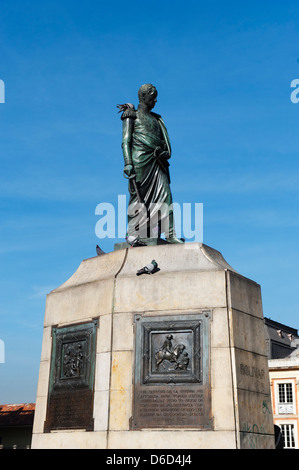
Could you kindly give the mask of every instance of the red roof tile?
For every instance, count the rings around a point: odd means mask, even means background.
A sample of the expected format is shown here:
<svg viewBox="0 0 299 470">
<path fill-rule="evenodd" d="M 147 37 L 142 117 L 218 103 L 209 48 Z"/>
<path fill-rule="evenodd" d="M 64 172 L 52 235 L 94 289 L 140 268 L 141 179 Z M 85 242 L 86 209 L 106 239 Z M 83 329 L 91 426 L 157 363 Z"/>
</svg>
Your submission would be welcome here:
<svg viewBox="0 0 299 470">
<path fill-rule="evenodd" d="M 25 403 L 23 404 L 8 404 L 0 405 L 0 426 L 4 427 L 5 426 L 25 426 L 32 425 L 34 416 L 35 408 L 35 403 Z"/>
</svg>

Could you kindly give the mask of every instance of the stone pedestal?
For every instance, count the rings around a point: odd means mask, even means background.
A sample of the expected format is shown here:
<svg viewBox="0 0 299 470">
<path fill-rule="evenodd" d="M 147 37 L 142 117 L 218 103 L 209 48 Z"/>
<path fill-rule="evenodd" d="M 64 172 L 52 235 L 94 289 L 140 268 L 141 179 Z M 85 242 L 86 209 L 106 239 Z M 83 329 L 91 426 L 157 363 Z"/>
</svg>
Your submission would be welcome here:
<svg viewBox="0 0 299 470">
<path fill-rule="evenodd" d="M 260 286 L 239 274 L 227 264 L 219 252 L 201 243 L 192 243 L 181 245 L 163 245 L 122 249 L 84 261 L 70 279 L 47 296 L 43 340 L 33 433 L 32 448 L 173 449 L 203 449 L 274 448 L 274 434 Z M 135 276 L 137 271 L 152 260 L 156 260 L 160 270 L 152 275 Z"/>
</svg>

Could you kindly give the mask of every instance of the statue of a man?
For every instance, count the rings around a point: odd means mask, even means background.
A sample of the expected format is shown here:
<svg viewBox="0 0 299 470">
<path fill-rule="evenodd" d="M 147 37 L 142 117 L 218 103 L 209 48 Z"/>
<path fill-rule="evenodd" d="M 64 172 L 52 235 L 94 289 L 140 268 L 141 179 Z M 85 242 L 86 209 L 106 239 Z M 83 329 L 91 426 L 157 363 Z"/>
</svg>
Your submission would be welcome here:
<svg viewBox="0 0 299 470">
<path fill-rule="evenodd" d="M 124 173 L 129 179 L 129 188 L 130 198 L 128 212 L 128 235 L 139 236 L 143 239 L 160 237 L 160 233 L 165 233 L 166 241 L 170 243 L 183 243 L 183 240 L 177 238 L 175 233 L 172 202 L 172 196 L 170 188 L 169 161 L 171 154 L 171 147 L 167 131 L 161 116 L 151 111 L 157 102 L 157 90 L 153 85 L 147 84 L 140 87 L 138 93 L 139 103 L 137 111 L 131 103 L 118 106 L 123 113 L 121 117 L 123 125 L 122 147 L 124 159 Z"/>
</svg>

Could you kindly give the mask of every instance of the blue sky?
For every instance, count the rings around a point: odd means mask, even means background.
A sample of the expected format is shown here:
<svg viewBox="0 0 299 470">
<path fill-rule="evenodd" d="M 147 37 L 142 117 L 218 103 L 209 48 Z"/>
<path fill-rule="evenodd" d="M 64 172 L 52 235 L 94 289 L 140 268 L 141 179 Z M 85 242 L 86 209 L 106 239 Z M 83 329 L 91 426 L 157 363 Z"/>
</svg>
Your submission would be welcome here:
<svg viewBox="0 0 299 470">
<path fill-rule="evenodd" d="M 137 89 L 144 83 L 152 83 L 158 88 L 158 101 L 155 110 L 163 116 L 169 132 L 173 151 L 171 173 L 173 198 L 177 202 L 203 203 L 203 242 L 221 252 L 228 262 L 241 274 L 261 284 L 264 315 L 298 329 L 299 283 L 298 255 L 299 199 L 298 127 L 299 105 L 291 102 L 291 81 L 299 77 L 299 7 L 296 1 L 204 1 L 154 0 L 150 3 L 133 0 L 129 2 L 87 0 L 83 3 L 63 0 L 26 1 L 2 0 L 0 19 L 0 78 L 5 82 L 5 103 L 0 105 L 0 339 L 5 343 L 5 363 L 0 365 L 0 403 L 35 402 L 46 294 L 66 281 L 84 259 L 94 256 L 97 242 L 106 251 L 112 251 L 116 240 L 99 240 L 95 234 L 95 208 L 101 201 L 116 204 L 118 194 L 127 194 L 127 183 L 122 174 L 121 125 L 116 105 L 125 102 L 138 104 Z"/>
</svg>

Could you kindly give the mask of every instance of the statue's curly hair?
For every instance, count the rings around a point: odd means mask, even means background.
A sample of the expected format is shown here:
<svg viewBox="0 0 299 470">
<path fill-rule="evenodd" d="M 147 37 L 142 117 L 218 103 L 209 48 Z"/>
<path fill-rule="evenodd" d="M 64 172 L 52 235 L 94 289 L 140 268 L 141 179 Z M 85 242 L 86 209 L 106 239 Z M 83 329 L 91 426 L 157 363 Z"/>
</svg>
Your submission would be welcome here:
<svg viewBox="0 0 299 470">
<path fill-rule="evenodd" d="M 138 91 L 138 95 L 139 101 L 142 101 L 144 96 L 151 92 L 152 91 L 156 90 L 155 86 L 154 86 L 151 84 L 145 84 L 141 86 Z"/>
</svg>

